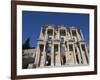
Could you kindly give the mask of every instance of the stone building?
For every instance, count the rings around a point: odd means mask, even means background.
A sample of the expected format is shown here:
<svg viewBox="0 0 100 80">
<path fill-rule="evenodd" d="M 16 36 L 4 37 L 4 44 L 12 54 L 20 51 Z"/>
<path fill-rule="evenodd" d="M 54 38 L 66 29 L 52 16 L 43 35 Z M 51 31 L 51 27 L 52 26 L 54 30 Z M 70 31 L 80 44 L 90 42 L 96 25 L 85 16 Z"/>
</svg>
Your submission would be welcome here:
<svg viewBox="0 0 100 80">
<path fill-rule="evenodd" d="M 33 56 L 32 54 L 34 60 L 33 63 L 28 64 L 28 68 L 31 68 L 36 67 L 34 68 L 43 67 L 49 67 L 64 66 L 68 66 L 72 65 L 70 66 L 81 65 L 88 65 L 89 63 L 89 50 L 88 46 L 85 41 L 84 38 L 84 37 L 81 30 L 74 27 L 67 28 L 63 26 L 59 26 L 55 27 L 54 25 L 46 25 L 46 27 L 41 27 L 40 35 L 38 41 L 36 50 L 33 54 Z"/>
</svg>

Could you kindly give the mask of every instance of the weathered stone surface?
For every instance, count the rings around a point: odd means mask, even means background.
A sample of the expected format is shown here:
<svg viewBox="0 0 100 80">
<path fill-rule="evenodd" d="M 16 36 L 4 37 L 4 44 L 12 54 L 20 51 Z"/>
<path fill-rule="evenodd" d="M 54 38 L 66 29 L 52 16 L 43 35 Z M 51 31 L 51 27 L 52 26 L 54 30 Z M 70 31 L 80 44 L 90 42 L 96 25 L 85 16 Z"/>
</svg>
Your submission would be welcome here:
<svg viewBox="0 0 100 80">
<path fill-rule="evenodd" d="M 89 49 L 87 45 L 84 40 L 85 40 L 81 30 L 74 27 L 67 28 L 63 26 L 55 27 L 51 25 L 48 25 L 48 27 L 42 28 L 41 29 L 39 39 L 37 44 L 37 48 L 35 49 L 33 49 L 23 50 L 23 68 L 27 68 L 29 64 L 29 68 L 45 67 L 50 66 L 48 67 L 52 66 L 51 67 L 55 66 L 59 66 L 66 65 L 64 66 L 75 65 L 84 65 L 89 64 L 89 52 L 88 48 Z M 48 39 L 49 38 L 51 39 Z"/>
</svg>

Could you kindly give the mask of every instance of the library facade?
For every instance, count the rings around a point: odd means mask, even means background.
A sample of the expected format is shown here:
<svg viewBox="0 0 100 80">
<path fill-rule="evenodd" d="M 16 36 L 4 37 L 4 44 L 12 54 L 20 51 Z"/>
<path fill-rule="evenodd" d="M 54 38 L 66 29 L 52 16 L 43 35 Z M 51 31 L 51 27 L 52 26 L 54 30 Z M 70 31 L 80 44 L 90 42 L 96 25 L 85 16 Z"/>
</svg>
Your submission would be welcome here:
<svg viewBox="0 0 100 80">
<path fill-rule="evenodd" d="M 28 64 L 27 68 L 34 68 L 49 67 L 66 66 L 74 66 L 89 65 L 89 45 L 86 43 L 83 35 L 81 29 L 78 29 L 74 27 L 71 27 L 67 28 L 63 26 L 59 26 L 55 27 L 54 25 L 46 25 L 46 27 L 41 27 L 40 35 L 37 43 L 37 48 L 33 49 L 27 49 L 23 50 L 23 57 L 26 58 L 32 58 L 32 61 L 29 63 Z"/>
</svg>

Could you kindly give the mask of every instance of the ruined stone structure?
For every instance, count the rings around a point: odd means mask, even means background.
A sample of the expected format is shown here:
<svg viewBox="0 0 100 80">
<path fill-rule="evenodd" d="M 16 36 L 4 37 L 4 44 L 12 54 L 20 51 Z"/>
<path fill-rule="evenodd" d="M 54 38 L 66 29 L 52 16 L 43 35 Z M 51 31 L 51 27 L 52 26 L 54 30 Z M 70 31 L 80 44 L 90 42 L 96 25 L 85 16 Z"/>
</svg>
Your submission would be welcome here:
<svg viewBox="0 0 100 80">
<path fill-rule="evenodd" d="M 31 69 L 33 67 L 39 68 L 37 67 L 49 67 L 64 66 L 68 66 L 72 65 L 70 66 L 77 65 L 88 65 L 89 63 L 89 49 L 87 44 L 86 44 L 81 30 L 74 27 L 71 27 L 67 28 L 63 26 L 59 26 L 55 27 L 54 25 L 48 25 L 45 27 L 41 27 L 40 35 L 38 41 L 36 51 L 34 54 L 34 62 L 28 65 L 31 65 Z"/>
</svg>

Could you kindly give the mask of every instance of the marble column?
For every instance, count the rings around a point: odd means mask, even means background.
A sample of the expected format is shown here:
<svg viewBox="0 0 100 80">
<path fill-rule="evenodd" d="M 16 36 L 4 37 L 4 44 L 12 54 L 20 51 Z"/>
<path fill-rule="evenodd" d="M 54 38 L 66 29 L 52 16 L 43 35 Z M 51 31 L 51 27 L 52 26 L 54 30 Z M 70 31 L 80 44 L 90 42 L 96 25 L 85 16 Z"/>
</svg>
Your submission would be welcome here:
<svg viewBox="0 0 100 80">
<path fill-rule="evenodd" d="M 51 66 L 54 66 L 54 44 L 52 42 L 52 46 L 51 57 Z"/>
<path fill-rule="evenodd" d="M 76 30 L 77 36 L 77 41 L 81 41 L 82 39 L 82 37 L 78 29 Z"/>
<path fill-rule="evenodd" d="M 36 55 L 34 63 L 34 64 L 37 68 L 39 66 L 39 62 L 40 54 L 39 43 L 36 51 Z"/>
<path fill-rule="evenodd" d="M 41 56 L 40 67 L 44 67 L 45 66 L 46 54 L 46 50 L 45 52 L 46 46 L 46 44 L 44 44 L 43 52 L 41 52 Z"/>
<path fill-rule="evenodd" d="M 60 48 L 60 42 L 58 45 L 58 59 L 59 63 L 58 61 L 60 67 L 61 65 L 61 59 Z"/>
<path fill-rule="evenodd" d="M 65 53 L 66 61 L 66 65 L 68 65 L 68 56 L 69 58 L 68 53 L 68 49 L 66 48 L 66 44 L 65 47 Z"/>
<path fill-rule="evenodd" d="M 70 29 L 70 40 L 73 40 L 72 29 Z"/>
</svg>

